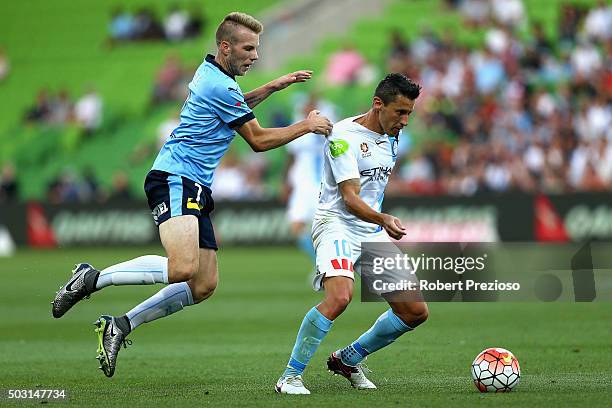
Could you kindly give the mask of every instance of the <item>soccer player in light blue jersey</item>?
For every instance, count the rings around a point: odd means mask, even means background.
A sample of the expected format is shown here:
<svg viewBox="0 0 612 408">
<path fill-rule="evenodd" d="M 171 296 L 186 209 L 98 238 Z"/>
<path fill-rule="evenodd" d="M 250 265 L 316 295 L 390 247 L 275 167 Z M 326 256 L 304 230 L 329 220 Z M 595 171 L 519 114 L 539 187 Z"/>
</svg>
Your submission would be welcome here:
<svg viewBox="0 0 612 408">
<path fill-rule="evenodd" d="M 69 281 L 61 287 L 52 303 L 52 315 L 57 318 L 62 317 L 78 301 L 107 286 L 118 285 L 167 284 L 164 288 L 120 317 L 102 315 L 95 324 L 98 337 L 98 358 L 104 374 L 110 378 L 114 373 L 117 355 L 128 334 L 141 324 L 166 316 L 209 298 L 215 290 L 218 279 L 216 250 L 217 246 L 210 217 L 214 205 L 211 188 L 214 172 L 237 131 L 257 153 L 276 148 L 308 133 L 328 135 L 332 128 L 331 122 L 317 111 L 310 112 L 306 119 L 285 128 L 262 128 L 251 110 L 274 92 L 282 90 L 292 84 L 309 80 L 313 72 L 305 70 L 289 73 L 244 95 L 234 77 L 245 75 L 258 58 L 259 35 L 263 29 L 261 23 L 247 14 L 234 12 L 225 17 L 216 31 L 217 56 L 208 55 L 198 69 L 189 85 L 189 94 L 180 114 L 180 124 L 162 148 L 145 180 L 145 192 L 167 256 L 145 255 L 98 271 L 88 263 L 77 264 Z"/>
</svg>

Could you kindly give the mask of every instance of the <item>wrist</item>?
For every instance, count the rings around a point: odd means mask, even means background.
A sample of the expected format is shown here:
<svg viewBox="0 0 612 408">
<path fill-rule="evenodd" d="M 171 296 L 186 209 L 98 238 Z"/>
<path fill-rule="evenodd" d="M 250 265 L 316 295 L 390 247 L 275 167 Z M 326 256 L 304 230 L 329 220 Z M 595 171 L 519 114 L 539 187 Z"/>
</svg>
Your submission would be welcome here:
<svg viewBox="0 0 612 408">
<path fill-rule="evenodd" d="M 303 126 L 303 131 L 302 135 L 304 135 L 310 133 L 314 133 L 315 129 L 311 125 L 309 118 L 302 120 L 301 123 Z"/>
<path fill-rule="evenodd" d="M 373 217 L 376 224 L 382 227 L 384 227 L 384 214 L 376 211 Z"/>
<path fill-rule="evenodd" d="M 278 84 L 278 80 L 273 80 L 267 84 L 267 88 L 266 90 L 268 93 L 269 94 L 273 93 L 282 89 L 279 83 Z"/>
</svg>

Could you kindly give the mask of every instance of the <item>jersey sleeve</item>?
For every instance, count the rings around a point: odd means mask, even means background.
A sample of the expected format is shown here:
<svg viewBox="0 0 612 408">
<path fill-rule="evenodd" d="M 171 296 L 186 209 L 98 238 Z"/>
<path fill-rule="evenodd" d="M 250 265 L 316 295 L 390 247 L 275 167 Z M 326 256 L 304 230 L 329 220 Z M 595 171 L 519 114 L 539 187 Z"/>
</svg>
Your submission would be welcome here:
<svg viewBox="0 0 612 408">
<path fill-rule="evenodd" d="M 350 179 L 359 179 L 360 177 L 357 160 L 355 153 L 346 140 L 339 138 L 334 138 L 329 140 L 325 147 L 325 158 L 329 161 L 333 176 L 337 184 Z"/>
<path fill-rule="evenodd" d="M 225 123 L 231 128 L 234 129 L 255 118 L 255 116 L 245 101 L 244 96 L 238 87 L 220 85 L 214 87 L 210 101 L 210 106 L 221 119 Z"/>
</svg>

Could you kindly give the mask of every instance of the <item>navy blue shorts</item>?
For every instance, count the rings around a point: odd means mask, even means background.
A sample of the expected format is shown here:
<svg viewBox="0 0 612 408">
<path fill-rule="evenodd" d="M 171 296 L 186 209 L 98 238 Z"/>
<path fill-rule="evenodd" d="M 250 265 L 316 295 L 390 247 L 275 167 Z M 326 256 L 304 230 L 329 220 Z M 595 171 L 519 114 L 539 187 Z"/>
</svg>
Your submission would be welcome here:
<svg viewBox="0 0 612 408">
<path fill-rule="evenodd" d="M 174 216 L 187 215 L 193 215 L 197 217 L 199 226 L 199 248 L 218 249 L 210 216 L 214 208 L 214 202 L 211 195 L 211 190 L 207 187 L 184 177 L 157 170 L 151 170 L 146 176 L 144 188 L 153 217 L 157 226 Z"/>
</svg>

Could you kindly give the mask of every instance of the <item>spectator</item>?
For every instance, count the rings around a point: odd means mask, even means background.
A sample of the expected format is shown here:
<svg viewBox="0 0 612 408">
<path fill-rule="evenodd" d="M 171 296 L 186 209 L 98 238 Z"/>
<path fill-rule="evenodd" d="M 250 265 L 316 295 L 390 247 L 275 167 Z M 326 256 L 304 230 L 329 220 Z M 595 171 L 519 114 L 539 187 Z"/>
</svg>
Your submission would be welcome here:
<svg viewBox="0 0 612 408">
<path fill-rule="evenodd" d="M 596 47 L 586 39 L 581 38 L 571 54 L 571 61 L 572 67 L 576 74 L 587 79 L 592 77 L 602 66 L 602 59 Z"/>
<path fill-rule="evenodd" d="M 553 47 L 551 42 L 548 38 L 544 31 L 544 28 L 541 22 L 535 22 L 532 27 L 532 42 L 536 50 L 540 53 L 545 53 L 549 54 L 553 51 Z"/>
<path fill-rule="evenodd" d="M 10 202 L 17 201 L 19 192 L 18 183 L 16 177 L 15 166 L 11 163 L 5 163 L 2 168 L 0 175 L 0 203 Z"/>
<path fill-rule="evenodd" d="M 86 167 L 82 173 L 82 182 L 80 188 L 80 197 L 83 202 L 100 201 L 104 199 L 105 195 L 100 186 L 94 171 L 91 167 Z"/>
<path fill-rule="evenodd" d="M 129 163 L 133 165 L 139 165 L 150 159 L 153 154 L 160 150 L 163 145 L 170 137 L 172 133 L 180 123 L 180 122 L 175 111 L 171 111 L 166 118 L 160 122 L 156 130 L 155 140 L 151 141 L 149 137 L 144 141 L 136 146 L 135 147 L 129 157 Z"/>
<path fill-rule="evenodd" d="M 241 166 L 245 177 L 244 191 L 242 197 L 244 199 L 264 199 L 266 194 L 263 180 L 268 164 L 265 158 L 265 156 L 257 154 L 253 152 L 249 152 L 245 158 L 243 158 Z"/>
<path fill-rule="evenodd" d="M 417 62 L 421 63 L 425 63 L 433 52 L 440 47 L 440 41 L 436 34 L 428 27 L 424 27 L 421 31 L 419 36 L 412 42 L 411 49 L 412 56 Z"/>
<path fill-rule="evenodd" d="M 604 42 L 612 39 L 612 7 L 603 0 L 599 0 L 597 7 L 592 8 L 587 15 L 584 24 L 584 31 L 588 39 L 595 41 L 599 41 Z"/>
<path fill-rule="evenodd" d="M 156 105 L 164 102 L 177 100 L 183 97 L 185 87 L 183 82 L 184 72 L 179 56 L 176 54 L 169 54 L 166 58 L 162 66 L 156 76 L 156 80 L 154 86 L 152 103 Z"/>
<path fill-rule="evenodd" d="M 482 94 L 491 93 L 497 89 L 505 79 L 505 71 L 502 62 L 499 57 L 495 56 L 491 50 L 485 49 L 484 53 L 474 55 L 472 59 L 472 64 L 474 67 L 476 89 Z"/>
<path fill-rule="evenodd" d="M 186 37 L 189 24 L 189 16 L 187 12 L 180 9 L 176 4 L 171 7 L 169 13 L 166 17 L 164 23 L 164 29 L 166 40 L 174 42 L 181 41 Z"/>
<path fill-rule="evenodd" d="M 491 11 L 492 15 L 496 21 L 507 27 L 518 27 L 524 25 L 526 22 L 525 8 L 522 0 L 491 0 Z"/>
<path fill-rule="evenodd" d="M 38 92 L 35 105 L 28 110 L 25 115 L 25 121 L 29 123 L 42 123 L 46 122 L 49 118 L 51 111 L 51 102 L 48 93 L 46 89 L 43 89 Z"/>
<path fill-rule="evenodd" d="M 366 67 L 366 62 L 362 55 L 350 44 L 345 44 L 343 49 L 333 54 L 330 58 L 326 72 L 326 78 L 328 83 L 332 85 L 344 85 L 356 83 L 361 71 Z"/>
<path fill-rule="evenodd" d="M 464 20 L 464 23 L 469 27 L 480 27 L 486 24 L 489 16 L 489 5 L 488 0 L 465 0 L 461 2 L 459 10 Z"/>
<path fill-rule="evenodd" d="M 0 82 L 1 82 L 6 79 L 10 71 L 10 64 L 7 56 L 4 50 L 5 49 L 0 48 Z"/>
<path fill-rule="evenodd" d="M 246 191 L 244 187 L 247 183 L 247 173 L 241 168 L 239 159 L 233 150 L 229 150 L 225 155 L 216 171 L 212 188 L 215 192 L 215 198 L 221 200 L 236 200 L 245 198 Z"/>
<path fill-rule="evenodd" d="M 66 169 L 52 180 L 49 184 L 47 192 L 47 201 L 52 204 L 73 203 L 80 202 L 82 197 L 76 173 L 70 169 Z"/>
<path fill-rule="evenodd" d="M 561 18 L 558 25 L 559 38 L 561 42 L 567 44 L 564 46 L 569 46 L 574 43 L 578 29 L 578 25 L 580 20 L 580 13 L 576 5 L 566 3 L 561 6 Z"/>
<path fill-rule="evenodd" d="M 100 97 L 93 87 L 90 87 L 88 91 L 77 101 L 74 111 L 75 122 L 81 127 L 85 134 L 89 135 L 94 133 L 102 125 L 103 109 L 103 103 Z"/>
<path fill-rule="evenodd" d="M 189 15 L 189 19 L 186 30 L 186 38 L 196 38 L 202 33 L 205 28 L 206 24 L 206 19 L 203 13 L 199 4 L 193 4 L 190 11 Z"/>
<path fill-rule="evenodd" d="M 159 40 L 164 39 L 164 33 L 163 28 L 151 8 L 143 7 L 136 14 L 134 20 L 134 37 L 139 40 Z"/>
<path fill-rule="evenodd" d="M 109 24 L 110 41 L 127 41 L 132 40 L 135 36 L 136 26 L 134 17 L 129 13 L 125 11 L 119 6 L 113 10 L 111 17 L 111 21 Z"/>
<path fill-rule="evenodd" d="M 436 179 L 435 168 L 430 157 L 421 153 L 418 153 L 409 161 L 400 168 L 399 174 L 406 187 L 406 192 L 421 194 L 430 194 L 435 192 L 435 183 Z"/>
<path fill-rule="evenodd" d="M 132 199 L 132 195 L 129 188 L 129 179 L 127 174 L 123 171 L 118 171 L 113 174 L 112 181 L 112 186 L 109 198 L 109 200 L 118 201 L 123 201 Z"/>
<path fill-rule="evenodd" d="M 69 123 L 72 119 L 73 105 L 70 99 L 68 91 L 66 89 L 62 89 L 55 98 L 53 98 L 51 103 L 50 108 L 49 122 L 55 124 L 65 124 Z"/>
<path fill-rule="evenodd" d="M 159 150 L 163 145 L 170 137 L 173 131 L 177 128 L 180 123 L 179 119 L 174 111 L 172 111 L 165 120 L 161 122 L 157 128 L 157 146 Z"/>
<path fill-rule="evenodd" d="M 387 56 L 387 72 L 396 72 L 403 73 L 410 77 L 412 66 L 410 58 L 410 48 L 399 30 L 396 29 L 391 32 L 389 43 L 389 48 L 390 50 Z"/>
</svg>

